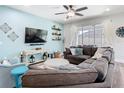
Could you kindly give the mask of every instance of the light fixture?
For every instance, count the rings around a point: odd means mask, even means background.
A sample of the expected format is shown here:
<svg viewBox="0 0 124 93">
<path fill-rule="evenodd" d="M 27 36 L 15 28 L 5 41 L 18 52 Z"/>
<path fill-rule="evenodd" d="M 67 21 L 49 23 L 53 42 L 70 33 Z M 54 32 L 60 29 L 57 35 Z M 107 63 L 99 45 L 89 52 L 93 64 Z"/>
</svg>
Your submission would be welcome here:
<svg viewBox="0 0 124 93">
<path fill-rule="evenodd" d="M 67 16 L 71 17 L 75 15 L 75 12 L 72 10 L 70 10 L 67 14 Z"/>
<path fill-rule="evenodd" d="M 107 13 L 109 10 L 110 12 L 110 8 L 106 8 Z"/>
</svg>

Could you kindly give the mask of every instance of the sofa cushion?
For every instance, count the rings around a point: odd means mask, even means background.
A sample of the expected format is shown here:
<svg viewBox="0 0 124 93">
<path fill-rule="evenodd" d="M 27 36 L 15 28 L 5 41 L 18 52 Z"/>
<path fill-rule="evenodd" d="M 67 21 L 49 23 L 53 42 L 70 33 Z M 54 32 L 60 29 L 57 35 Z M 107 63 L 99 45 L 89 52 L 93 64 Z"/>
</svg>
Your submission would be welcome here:
<svg viewBox="0 0 124 93">
<path fill-rule="evenodd" d="M 22 78 L 22 83 L 23 87 L 49 87 L 62 86 L 71 85 L 84 84 L 96 82 L 95 81 L 98 75 L 97 71 L 93 69 L 83 69 L 81 70 L 72 71 L 60 70 L 29 70 L 28 73 L 25 74 Z"/>
<path fill-rule="evenodd" d="M 76 55 L 83 55 L 83 48 L 76 48 L 75 53 L 76 51 Z"/>
<path fill-rule="evenodd" d="M 84 45 L 83 48 L 83 54 L 86 55 L 92 56 L 92 46 L 90 46 L 86 45 L 88 46 Z"/>
<path fill-rule="evenodd" d="M 77 61 L 81 59 L 84 61 L 85 60 L 90 58 L 90 56 L 86 55 L 68 55 L 68 58 L 71 59 L 76 59 Z"/>
<path fill-rule="evenodd" d="M 70 48 L 65 48 L 66 50 L 67 55 L 68 54 L 72 54 Z"/>
<path fill-rule="evenodd" d="M 70 48 L 71 52 L 72 55 L 76 55 L 76 48 Z"/>
<path fill-rule="evenodd" d="M 86 60 L 82 63 L 87 63 L 91 64 L 97 59 L 93 58 L 91 58 Z"/>
<path fill-rule="evenodd" d="M 102 81 L 105 79 L 105 78 L 107 74 L 108 68 L 108 61 L 104 58 L 100 58 L 96 60 L 92 63 L 92 68 L 95 68 L 97 70 L 98 74 L 97 80 L 95 81 L 99 81 L 97 82 Z"/>
<path fill-rule="evenodd" d="M 90 56 L 94 56 L 94 55 L 96 52 L 98 48 L 96 47 L 92 47 L 92 55 Z"/>
<path fill-rule="evenodd" d="M 95 59 L 91 58 L 89 59 L 88 59 L 84 61 L 78 65 L 76 66 L 79 68 L 92 68 L 92 63 L 95 62 Z"/>
<path fill-rule="evenodd" d="M 86 69 L 91 68 L 91 64 L 83 62 L 78 65 L 76 66 L 79 68 Z"/>
<path fill-rule="evenodd" d="M 87 55 L 79 55 L 78 58 L 87 59 L 89 59 L 91 57 Z"/>
<path fill-rule="evenodd" d="M 106 50 L 105 48 L 98 48 L 96 52 L 92 58 L 101 58 L 103 54 Z"/>
<path fill-rule="evenodd" d="M 50 70 L 48 69 L 55 70 L 69 70 L 67 71 L 80 69 L 82 68 L 78 68 L 76 65 L 70 64 L 68 64 L 64 65 L 66 64 L 62 65 L 64 64 L 58 66 L 58 65 L 53 67 L 52 65 L 52 67 L 44 64 L 45 63 L 40 63 L 36 64 L 33 64 L 32 66 L 32 64 L 28 66 L 30 69 L 39 70 Z"/>
</svg>

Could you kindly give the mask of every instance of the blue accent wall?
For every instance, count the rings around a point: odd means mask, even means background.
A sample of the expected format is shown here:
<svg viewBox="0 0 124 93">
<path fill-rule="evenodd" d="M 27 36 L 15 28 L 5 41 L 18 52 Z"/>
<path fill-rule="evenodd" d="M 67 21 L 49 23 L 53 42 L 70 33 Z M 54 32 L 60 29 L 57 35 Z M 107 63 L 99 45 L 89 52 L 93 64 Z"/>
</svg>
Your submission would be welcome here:
<svg viewBox="0 0 124 93">
<path fill-rule="evenodd" d="M 16 56 L 19 56 L 20 52 L 24 50 L 27 50 L 32 49 L 38 47 L 39 49 L 39 47 L 43 48 L 48 49 L 52 52 L 59 51 L 57 50 L 62 51 L 63 51 L 63 24 L 59 24 L 59 23 L 36 16 L 20 11 L 4 6 L 0 6 L 0 25 L 5 24 L 3 23 L 8 23 L 11 28 L 12 26 L 12 30 L 11 30 L 6 34 L 2 31 L 0 29 L 0 59 L 1 59 L 5 58 L 3 57 L 12 58 Z M 28 27 L 41 29 L 48 30 L 47 43 L 43 44 L 45 45 L 33 46 L 29 46 L 29 45 L 24 43 L 25 33 L 25 27 Z M 54 25 L 55 25 L 61 28 L 62 30 L 62 40 L 60 41 L 53 41 L 52 38 L 52 31 L 51 27 Z M 14 31 L 19 37 L 15 42 L 14 40 L 14 42 L 10 40 L 7 36 L 8 35 L 12 32 Z"/>
</svg>

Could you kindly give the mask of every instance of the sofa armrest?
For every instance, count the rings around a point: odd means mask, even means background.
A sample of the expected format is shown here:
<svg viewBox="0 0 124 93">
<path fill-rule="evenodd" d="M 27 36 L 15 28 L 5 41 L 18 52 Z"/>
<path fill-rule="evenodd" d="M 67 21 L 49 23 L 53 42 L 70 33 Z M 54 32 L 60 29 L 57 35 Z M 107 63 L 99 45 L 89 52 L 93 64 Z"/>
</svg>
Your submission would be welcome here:
<svg viewBox="0 0 124 93">
<path fill-rule="evenodd" d="M 114 63 L 110 63 L 109 66 L 107 75 L 105 81 L 108 85 L 109 86 L 113 87 L 112 86 L 113 80 L 114 71 L 115 63 L 113 62 Z"/>
<path fill-rule="evenodd" d="M 65 51 L 63 53 L 64 55 L 64 57 L 66 60 L 68 55 L 72 55 L 72 54 Z"/>
</svg>

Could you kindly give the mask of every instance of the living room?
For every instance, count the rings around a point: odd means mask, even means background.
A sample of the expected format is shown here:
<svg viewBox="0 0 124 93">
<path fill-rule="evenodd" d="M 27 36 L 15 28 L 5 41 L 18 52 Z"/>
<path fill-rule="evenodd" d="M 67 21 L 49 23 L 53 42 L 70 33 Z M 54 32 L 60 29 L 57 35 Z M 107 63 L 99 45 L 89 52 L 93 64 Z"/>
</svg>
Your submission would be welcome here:
<svg viewBox="0 0 124 93">
<path fill-rule="evenodd" d="M 0 5 L 0 51 L 1 49 L 0 58 L 0 82 L 1 80 L 0 87 L 3 88 L 10 88 L 17 87 L 15 88 L 32 87 L 32 88 L 36 87 L 40 88 L 45 87 L 58 87 L 62 88 L 66 87 L 71 88 L 100 88 L 105 88 L 124 87 L 124 83 L 122 81 L 120 85 L 120 83 L 117 81 L 122 80 L 123 63 L 124 57 L 123 52 L 124 23 L 123 19 L 124 13 L 124 6 L 120 5 Z M 122 77 L 117 78 L 114 74 L 116 73 Z M 121 68 L 118 72 L 115 71 Z"/>
</svg>

